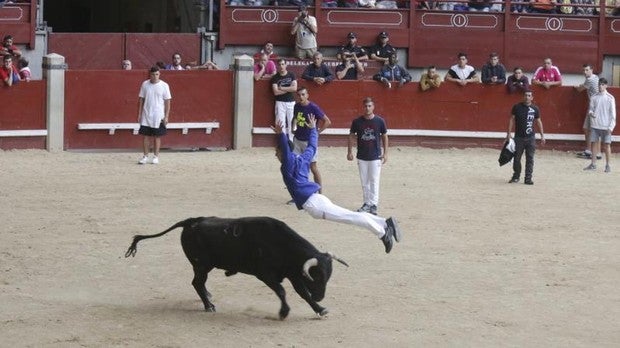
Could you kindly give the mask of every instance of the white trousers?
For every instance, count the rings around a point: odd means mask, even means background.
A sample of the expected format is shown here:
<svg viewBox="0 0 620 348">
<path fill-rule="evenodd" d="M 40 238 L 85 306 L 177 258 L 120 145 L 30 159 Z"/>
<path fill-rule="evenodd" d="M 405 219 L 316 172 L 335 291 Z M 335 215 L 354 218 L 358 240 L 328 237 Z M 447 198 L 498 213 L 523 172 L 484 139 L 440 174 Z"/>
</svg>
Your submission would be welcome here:
<svg viewBox="0 0 620 348">
<path fill-rule="evenodd" d="M 363 202 L 369 205 L 378 205 L 379 199 L 379 192 L 381 168 L 382 164 L 380 159 L 371 161 L 359 160 L 358 161 L 359 174 L 363 192 Z"/>
<path fill-rule="evenodd" d="M 283 130 L 284 133 L 288 134 L 289 139 L 292 140 L 293 138 L 293 131 L 292 122 L 294 114 L 294 108 L 295 102 L 289 102 L 275 101 L 275 120 L 276 124 L 280 123 L 284 125 Z"/>
<path fill-rule="evenodd" d="M 319 193 L 315 193 L 309 197 L 302 207 L 307 212 L 315 219 L 323 219 L 331 221 L 355 225 L 366 229 L 370 231 L 375 235 L 380 238 L 385 234 L 385 229 L 387 226 L 386 219 L 382 217 L 373 215 L 365 212 L 355 212 L 341 207 L 335 204 L 327 197 Z"/>
</svg>

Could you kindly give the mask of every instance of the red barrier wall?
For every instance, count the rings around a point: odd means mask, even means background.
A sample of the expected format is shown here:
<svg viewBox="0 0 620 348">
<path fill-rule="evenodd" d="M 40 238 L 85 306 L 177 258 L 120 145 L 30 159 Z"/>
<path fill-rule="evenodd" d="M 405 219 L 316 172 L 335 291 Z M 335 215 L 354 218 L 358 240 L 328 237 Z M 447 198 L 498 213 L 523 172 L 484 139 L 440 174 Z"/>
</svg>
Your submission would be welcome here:
<svg viewBox="0 0 620 348">
<path fill-rule="evenodd" d="M 22 82 L 11 87 L 0 87 L 0 130 L 35 130 L 46 129 L 46 118 L 45 114 L 46 102 L 45 81 L 39 80 L 28 82 Z M 46 138 L 42 136 L 34 137 L 0 137 L 0 149 L 26 149 L 31 148 L 42 149 L 46 148 Z"/>
<path fill-rule="evenodd" d="M 172 34 L 166 33 L 50 33 L 48 43 L 48 52 L 63 55 L 70 69 L 74 70 L 99 69 L 121 69 L 121 61 L 126 58 L 131 60 L 133 69 L 146 69 L 152 66 L 158 61 L 162 61 L 167 64 L 171 62 L 172 53 L 179 52 L 183 59 L 183 63 L 188 63 L 194 61 L 200 62 L 200 35 L 195 33 L 190 34 L 176 33 Z"/>
<path fill-rule="evenodd" d="M 66 76 L 65 103 L 65 149 L 112 149 L 141 148 L 142 136 L 132 134 L 132 130 L 117 130 L 114 135 L 109 135 L 107 130 L 77 130 L 77 123 L 126 123 L 137 122 L 137 107 L 138 95 L 141 84 L 148 77 L 146 71 L 67 71 Z M 233 71 L 162 71 L 161 78 L 170 85 L 172 96 L 170 122 L 207 122 L 216 121 L 220 123 L 220 128 L 216 129 L 210 134 L 205 134 L 205 130 L 193 129 L 186 135 L 182 135 L 180 130 L 170 130 L 162 142 L 162 147 L 182 148 L 187 147 L 232 147 L 233 115 Z"/>
<path fill-rule="evenodd" d="M 368 96 L 374 98 L 376 106 L 375 112 L 385 118 L 390 129 L 408 129 L 466 131 L 506 132 L 512 105 L 522 100 L 522 94 L 507 94 L 505 86 L 472 85 L 461 87 L 451 83 L 445 83 L 437 90 L 421 93 L 418 83 L 407 84 L 402 88 L 388 89 L 376 81 L 336 81 L 320 87 L 313 84 L 298 80 L 299 85 L 309 87 L 310 99 L 318 103 L 330 118 L 333 128 L 348 128 L 352 119 L 362 114 L 362 99 Z M 574 134 L 582 134 L 581 128 L 587 105 L 586 93 L 579 93 L 572 87 L 560 87 L 547 90 L 533 86 L 535 103 L 540 107 L 545 133 Z M 396 136 L 389 139 L 392 144 L 435 146 L 482 146 L 497 145 L 498 139 L 415 137 Z M 254 105 L 254 127 L 267 127 L 273 123 L 273 113 L 274 102 L 268 80 L 256 82 Z M 569 149 L 577 149 L 583 146 L 582 142 L 568 141 L 552 141 L 547 148 Z M 274 146 L 273 135 L 255 135 L 253 141 L 254 146 Z M 345 145 L 344 137 L 332 136 L 325 136 L 320 139 L 326 145 Z M 609 89 L 620 101 L 620 91 L 616 88 Z"/>
</svg>

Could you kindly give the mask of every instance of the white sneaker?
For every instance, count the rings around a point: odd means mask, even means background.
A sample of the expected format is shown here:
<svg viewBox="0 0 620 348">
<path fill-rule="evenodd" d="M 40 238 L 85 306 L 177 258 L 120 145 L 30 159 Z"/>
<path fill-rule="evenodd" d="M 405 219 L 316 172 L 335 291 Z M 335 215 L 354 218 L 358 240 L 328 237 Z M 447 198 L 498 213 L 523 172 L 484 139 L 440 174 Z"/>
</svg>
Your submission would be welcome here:
<svg viewBox="0 0 620 348">
<path fill-rule="evenodd" d="M 159 161 L 158 157 L 153 157 L 152 162 L 150 163 L 155 164 L 159 164 Z"/>
<path fill-rule="evenodd" d="M 137 162 L 140 164 L 146 164 L 148 161 L 148 156 L 144 156 Z"/>
</svg>

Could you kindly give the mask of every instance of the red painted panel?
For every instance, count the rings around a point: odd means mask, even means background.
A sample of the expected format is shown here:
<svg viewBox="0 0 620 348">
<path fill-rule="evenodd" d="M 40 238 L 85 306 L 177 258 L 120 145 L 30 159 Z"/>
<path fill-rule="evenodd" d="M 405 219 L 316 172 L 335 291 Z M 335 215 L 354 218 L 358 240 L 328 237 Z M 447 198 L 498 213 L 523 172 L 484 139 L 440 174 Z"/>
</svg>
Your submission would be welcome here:
<svg viewBox="0 0 620 348">
<path fill-rule="evenodd" d="M 473 85 L 462 87 L 446 82 L 437 90 L 421 93 L 417 83 L 411 83 L 399 89 L 388 89 L 378 82 L 372 81 L 335 81 L 320 87 L 303 81 L 298 83 L 309 88 L 310 99 L 320 105 L 333 122 L 333 128 L 348 128 L 352 119 L 362 114 L 362 99 L 368 95 L 376 101 L 376 113 L 385 117 L 390 129 L 407 129 L 502 132 L 506 131 L 512 106 L 521 101 L 522 95 L 508 94 L 504 86 Z M 534 102 L 540 107 L 545 133 L 572 134 L 580 134 L 587 103 L 586 94 L 577 92 L 573 87 L 559 87 L 548 90 L 534 86 Z M 273 98 L 268 81 L 258 81 L 255 86 L 254 115 L 254 127 L 267 127 L 273 124 Z M 427 141 L 436 145 L 443 143 L 448 146 L 471 144 L 472 146 L 496 144 L 497 140 L 463 139 L 433 139 Z M 253 138 L 256 146 L 272 145 L 271 137 L 258 135 Z M 339 137 L 323 137 L 322 141 L 340 145 L 344 144 Z M 419 139 L 399 137 L 399 143 L 412 144 L 420 144 Z M 620 89 L 610 88 L 611 93 L 620 99 Z M 580 146 L 580 143 L 572 142 L 572 146 Z M 557 142 L 565 147 L 567 142 Z"/>
<path fill-rule="evenodd" d="M 118 33 L 50 33 L 48 41 L 48 52 L 60 54 L 65 57 L 66 62 L 70 70 L 99 69 L 120 69 L 122 59 L 124 59 L 124 47 L 125 41 L 124 34 Z"/>
<path fill-rule="evenodd" d="M 14 38 L 14 44 L 25 44 L 34 49 L 35 16 L 36 8 L 37 5 L 35 0 L 30 3 L 20 3 L 6 4 L 0 11 L 0 32 L 3 36 L 10 33 Z"/>
<path fill-rule="evenodd" d="M 143 137 L 134 134 L 129 130 L 118 130 L 113 136 L 104 130 L 77 130 L 77 123 L 128 123 L 137 122 L 137 102 L 140 85 L 148 77 L 144 71 L 122 71 L 67 71 L 66 78 L 65 117 L 65 149 L 76 149 L 140 148 Z M 213 130 L 212 134 L 205 134 L 205 130 L 193 129 L 186 135 L 182 135 L 180 130 L 171 130 L 161 143 L 163 147 L 181 148 L 194 147 L 223 147 L 230 148 L 232 144 L 233 116 L 233 73 L 229 71 L 164 71 L 161 78 L 171 86 L 172 100 L 170 122 L 207 122 L 216 121 L 220 123 L 220 128 Z"/>
<path fill-rule="evenodd" d="M 152 66 L 158 61 L 162 61 L 166 63 L 171 63 L 171 57 L 176 52 L 181 54 L 183 63 L 195 62 L 200 63 L 200 34 L 194 33 L 177 33 L 173 34 L 167 33 L 126 33 L 126 57 L 132 61 L 134 69 L 146 69 Z"/>
<path fill-rule="evenodd" d="M 0 113 L 0 130 L 35 130 L 46 129 L 46 124 L 45 107 L 46 103 L 45 88 L 45 81 L 39 80 L 27 83 L 22 82 L 9 88 L 4 87 L 0 89 L 0 105 L 2 105 Z M 45 137 L 0 137 L 0 148 L 5 150 L 10 149 L 36 148 L 41 149 L 45 148 Z"/>
</svg>

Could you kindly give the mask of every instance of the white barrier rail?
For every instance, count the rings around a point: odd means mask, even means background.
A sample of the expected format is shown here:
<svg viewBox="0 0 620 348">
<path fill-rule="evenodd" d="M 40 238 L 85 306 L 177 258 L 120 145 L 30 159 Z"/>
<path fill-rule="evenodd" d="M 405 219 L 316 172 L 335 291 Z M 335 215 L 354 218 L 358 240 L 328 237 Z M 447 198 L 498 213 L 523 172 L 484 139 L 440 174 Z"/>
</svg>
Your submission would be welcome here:
<svg viewBox="0 0 620 348">
<path fill-rule="evenodd" d="M 137 135 L 140 127 L 140 123 L 78 123 L 78 130 L 108 130 L 109 135 L 114 135 L 116 130 L 132 130 L 133 134 Z M 181 129 L 184 135 L 188 134 L 189 129 L 205 129 L 205 134 L 211 134 L 213 129 L 217 129 L 220 125 L 219 122 L 187 122 L 185 123 L 168 123 L 166 126 L 167 129 Z"/>
<path fill-rule="evenodd" d="M 37 129 L 35 130 L 0 130 L 0 137 L 18 137 L 39 136 L 47 136 L 49 132 L 45 129 Z"/>
<path fill-rule="evenodd" d="M 388 129 L 388 136 L 418 136 L 441 137 L 464 138 L 477 138 L 502 139 L 506 137 L 506 132 L 460 131 L 430 130 L 416 129 Z M 545 133 L 545 140 L 552 140 L 584 141 L 584 134 L 578 134 Z M 349 129 L 347 128 L 327 128 L 320 135 L 349 135 Z M 252 131 L 255 134 L 274 134 L 273 130 L 268 127 L 254 127 Z M 612 141 L 615 142 L 620 141 L 620 136 L 612 136 Z M 537 132 L 536 138 L 540 138 L 540 136 Z"/>
</svg>

